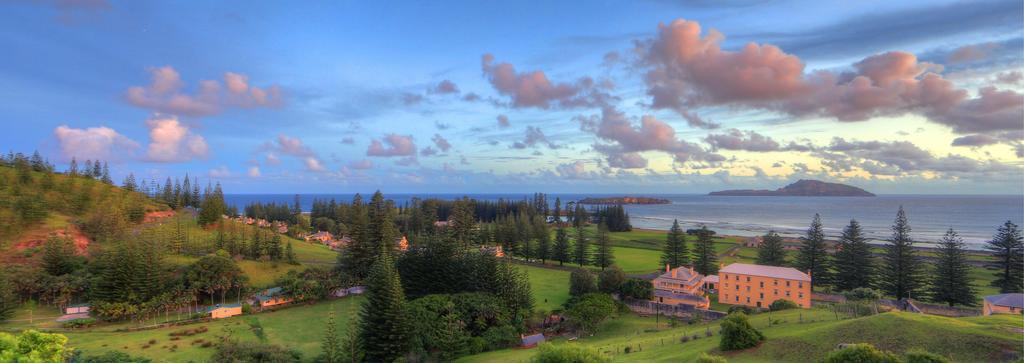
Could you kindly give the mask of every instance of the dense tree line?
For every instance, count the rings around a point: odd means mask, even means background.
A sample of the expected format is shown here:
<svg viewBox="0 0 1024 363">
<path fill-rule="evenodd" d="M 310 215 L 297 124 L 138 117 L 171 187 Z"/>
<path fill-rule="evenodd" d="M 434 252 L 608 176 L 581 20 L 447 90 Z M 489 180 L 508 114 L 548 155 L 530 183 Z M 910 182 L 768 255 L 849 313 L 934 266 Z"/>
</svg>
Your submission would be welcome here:
<svg viewBox="0 0 1024 363">
<path fill-rule="evenodd" d="M 611 205 L 605 206 L 596 207 L 591 213 L 597 224 L 602 224 L 607 226 L 609 232 L 627 232 L 632 230 L 628 214 L 625 212 L 625 208 L 621 205 Z"/>
<path fill-rule="evenodd" d="M 854 291 L 872 287 L 892 297 L 921 299 L 951 305 L 977 306 L 977 290 L 969 278 L 971 267 L 963 241 L 952 228 L 936 244 L 934 257 L 926 264 L 915 244 L 906 212 L 900 206 L 891 228 L 891 235 L 879 249 L 878 258 L 864 235 L 860 223 L 854 219 L 850 221 L 834 244 L 826 243 L 820 217 L 815 215 L 792 262 L 787 261 L 782 238 L 772 231 L 763 236 L 758 251 L 757 264 L 780 266 L 791 265 L 799 270 L 811 272 L 813 287 L 830 291 Z M 1002 293 L 1024 291 L 1024 240 L 1017 225 L 1007 220 L 985 246 L 992 254 L 990 266 L 997 271 L 993 283 Z"/>
</svg>

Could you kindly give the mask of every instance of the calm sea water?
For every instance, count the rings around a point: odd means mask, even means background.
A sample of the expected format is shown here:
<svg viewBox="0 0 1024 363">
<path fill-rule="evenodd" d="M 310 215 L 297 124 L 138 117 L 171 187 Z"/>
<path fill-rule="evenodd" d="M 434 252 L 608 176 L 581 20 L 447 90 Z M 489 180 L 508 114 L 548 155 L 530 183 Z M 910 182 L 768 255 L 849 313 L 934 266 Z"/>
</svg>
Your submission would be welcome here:
<svg viewBox="0 0 1024 363">
<path fill-rule="evenodd" d="M 954 228 L 974 250 L 990 238 L 1004 221 L 1010 220 L 1019 225 L 1024 217 L 1024 195 L 1009 196 L 971 195 L 885 195 L 874 197 L 736 197 L 697 195 L 643 195 L 668 199 L 672 204 L 656 205 L 626 205 L 633 225 L 638 228 L 668 229 L 676 218 L 686 228 L 694 228 L 703 223 L 722 234 L 749 236 L 762 234 L 771 229 L 787 236 L 797 236 L 803 233 L 815 213 L 820 213 L 827 235 L 837 237 L 852 217 L 859 221 L 870 238 L 880 240 L 890 236 L 890 227 L 899 206 L 903 206 L 908 216 L 914 239 L 922 244 L 928 244 L 939 239 L 948 228 Z M 241 208 L 252 202 L 293 203 L 294 194 L 228 194 L 226 198 L 227 203 Z M 461 198 L 463 194 L 392 194 L 385 196 L 400 205 L 409 202 L 413 197 L 449 199 Z M 308 194 L 299 196 L 303 210 L 309 210 L 314 199 L 335 199 L 341 201 L 351 201 L 353 194 Z M 466 196 L 480 200 L 520 199 L 529 198 L 529 194 L 470 194 Z M 555 197 L 560 197 L 563 202 L 591 196 L 616 196 L 596 194 L 549 194 L 549 201 L 553 204 Z"/>
</svg>

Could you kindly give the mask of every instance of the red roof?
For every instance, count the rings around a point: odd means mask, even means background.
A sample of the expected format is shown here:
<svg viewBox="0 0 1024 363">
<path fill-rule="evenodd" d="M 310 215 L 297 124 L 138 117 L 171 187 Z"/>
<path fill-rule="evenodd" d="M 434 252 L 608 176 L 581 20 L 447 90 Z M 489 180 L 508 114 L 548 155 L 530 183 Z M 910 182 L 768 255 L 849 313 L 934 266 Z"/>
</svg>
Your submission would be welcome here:
<svg viewBox="0 0 1024 363">
<path fill-rule="evenodd" d="M 783 267 L 760 265 L 737 263 L 733 263 L 719 270 L 719 274 L 726 273 L 759 276 L 783 279 L 803 281 L 811 281 L 811 277 L 805 273 L 790 267 Z"/>
</svg>

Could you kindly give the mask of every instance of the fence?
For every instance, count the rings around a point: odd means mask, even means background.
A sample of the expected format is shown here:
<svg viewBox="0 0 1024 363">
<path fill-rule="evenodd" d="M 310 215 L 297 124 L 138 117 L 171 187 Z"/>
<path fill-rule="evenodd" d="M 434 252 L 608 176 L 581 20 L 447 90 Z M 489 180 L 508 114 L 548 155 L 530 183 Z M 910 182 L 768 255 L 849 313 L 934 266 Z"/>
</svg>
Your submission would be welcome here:
<svg viewBox="0 0 1024 363">
<path fill-rule="evenodd" d="M 951 307 L 943 305 L 929 304 L 914 300 L 910 300 L 913 305 L 920 313 L 950 317 L 958 317 L 981 316 L 981 310 L 974 308 Z"/>
<path fill-rule="evenodd" d="M 676 317 L 685 318 L 696 316 L 700 316 L 705 320 L 716 320 L 725 317 L 728 313 L 710 310 L 698 309 L 690 305 L 671 305 L 652 301 L 628 299 L 624 302 L 629 306 L 630 310 L 639 314 L 657 314 Z"/>
</svg>

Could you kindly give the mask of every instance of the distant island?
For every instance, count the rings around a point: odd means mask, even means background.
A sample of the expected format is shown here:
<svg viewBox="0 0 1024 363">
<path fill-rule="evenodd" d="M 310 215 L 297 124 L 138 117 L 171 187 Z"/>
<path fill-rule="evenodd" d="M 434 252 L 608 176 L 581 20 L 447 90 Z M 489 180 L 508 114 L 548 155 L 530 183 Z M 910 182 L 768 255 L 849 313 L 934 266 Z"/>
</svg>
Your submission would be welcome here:
<svg viewBox="0 0 1024 363">
<path fill-rule="evenodd" d="M 653 198 L 647 197 L 633 197 L 626 196 L 622 197 L 591 198 L 585 198 L 577 202 L 580 204 L 597 205 L 612 205 L 635 204 L 668 204 L 671 202 L 666 199 Z"/>
<path fill-rule="evenodd" d="M 709 193 L 709 195 L 718 196 L 832 196 L 855 197 L 872 197 L 876 195 L 857 187 L 836 183 L 831 183 L 814 180 L 800 180 L 777 190 L 754 190 L 750 189 L 718 191 Z"/>
</svg>

